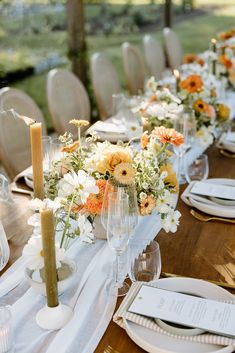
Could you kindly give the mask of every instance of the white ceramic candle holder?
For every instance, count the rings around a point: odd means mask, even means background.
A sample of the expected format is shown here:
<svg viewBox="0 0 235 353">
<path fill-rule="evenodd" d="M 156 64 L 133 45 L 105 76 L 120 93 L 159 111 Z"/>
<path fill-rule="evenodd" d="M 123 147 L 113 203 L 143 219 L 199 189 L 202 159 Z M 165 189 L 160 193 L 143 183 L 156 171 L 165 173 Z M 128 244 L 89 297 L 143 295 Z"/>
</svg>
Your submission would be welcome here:
<svg viewBox="0 0 235 353">
<path fill-rule="evenodd" d="M 70 320 L 72 318 L 73 314 L 73 313 L 72 309 L 68 306 L 58 303 L 60 304 L 56 307 L 48 307 L 47 305 L 38 312 L 36 316 L 36 321 L 39 327 L 46 330 L 58 330 L 65 326 Z"/>
</svg>

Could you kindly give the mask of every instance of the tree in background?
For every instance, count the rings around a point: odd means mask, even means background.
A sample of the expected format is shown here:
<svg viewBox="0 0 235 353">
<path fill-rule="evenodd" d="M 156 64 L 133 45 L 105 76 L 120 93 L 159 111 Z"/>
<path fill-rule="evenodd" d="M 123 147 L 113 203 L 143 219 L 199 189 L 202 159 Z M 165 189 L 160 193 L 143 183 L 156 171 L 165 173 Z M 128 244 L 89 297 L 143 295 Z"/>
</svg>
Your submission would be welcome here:
<svg viewBox="0 0 235 353">
<path fill-rule="evenodd" d="M 88 76 L 87 53 L 87 49 L 85 31 L 85 22 L 84 7 L 83 0 L 67 0 L 68 25 L 68 55 L 71 61 L 72 65 L 72 71 L 79 77 L 86 87 L 88 86 Z"/>
</svg>

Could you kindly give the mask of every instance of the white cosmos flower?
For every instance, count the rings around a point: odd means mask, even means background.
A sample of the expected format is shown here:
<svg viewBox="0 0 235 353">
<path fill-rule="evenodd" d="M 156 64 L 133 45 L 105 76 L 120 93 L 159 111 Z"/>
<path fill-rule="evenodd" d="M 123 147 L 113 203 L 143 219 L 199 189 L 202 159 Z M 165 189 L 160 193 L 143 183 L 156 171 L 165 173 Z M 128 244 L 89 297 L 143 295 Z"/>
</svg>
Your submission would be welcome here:
<svg viewBox="0 0 235 353">
<path fill-rule="evenodd" d="M 42 240 L 41 236 L 37 237 L 34 237 L 30 238 L 28 242 L 25 246 L 23 250 L 23 256 L 25 256 L 26 260 L 27 267 L 31 270 L 39 270 L 43 268 L 44 266 L 44 260 L 43 253 Z M 55 247 L 56 251 L 56 268 L 62 267 L 61 266 L 61 262 L 62 260 L 63 262 L 65 250 L 58 247 L 57 243 Z"/>
<path fill-rule="evenodd" d="M 156 208 L 159 213 L 169 213 L 171 211 L 172 207 L 174 204 L 174 200 L 171 194 L 168 190 L 165 190 L 163 195 L 160 197 L 159 197 Z"/>
<path fill-rule="evenodd" d="M 146 114 L 151 116 L 156 117 L 160 120 L 163 120 L 165 118 L 166 112 L 164 108 L 159 104 L 152 104 L 149 106 L 148 107 L 146 111 Z"/>
<path fill-rule="evenodd" d="M 77 174 L 73 171 L 69 173 L 65 174 L 65 176 L 59 181 L 58 186 L 58 196 L 61 197 L 67 197 L 75 193 L 76 193 L 76 195 L 80 200 L 83 205 L 86 201 L 90 193 L 97 194 L 99 191 L 98 187 L 97 187 L 95 179 L 82 170 L 79 170 Z"/>
<path fill-rule="evenodd" d="M 78 226 L 80 230 L 80 237 L 81 241 L 89 243 L 93 243 L 94 241 L 94 236 L 92 232 L 93 231 L 92 226 L 88 219 L 83 215 L 79 215 L 78 219 L 77 220 Z"/>
<path fill-rule="evenodd" d="M 175 233 L 179 224 L 179 219 L 181 216 L 180 212 L 176 210 L 169 213 L 168 214 L 162 221 L 162 225 L 164 229 L 167 233 L 170 232 Z"/>
<path fill-rule="evenodd" d="M 61 205 L 59 199 L 60 198 L 56 198 L 53 202 L 53 200 L 47 198 L 43 200 L 41 200 L 37 198 L 34 199 L 33 199 L 29 202 L 29 206 L 31 210 L 35 211 L 39 211 L 41 209 L 49 208 L 53 209 L 54 214 L 60 207 L 61 209 Z"/>
<path fill-rule="evenodd" d="M 212 126 L 210 129 L 210 127 L 202 126 L 198 132 L 196 134 L 199 139 L 200 143 L 204 146 L 208 146 L 212 144 L 214 139 L 212 130 Z"/>
</svg>

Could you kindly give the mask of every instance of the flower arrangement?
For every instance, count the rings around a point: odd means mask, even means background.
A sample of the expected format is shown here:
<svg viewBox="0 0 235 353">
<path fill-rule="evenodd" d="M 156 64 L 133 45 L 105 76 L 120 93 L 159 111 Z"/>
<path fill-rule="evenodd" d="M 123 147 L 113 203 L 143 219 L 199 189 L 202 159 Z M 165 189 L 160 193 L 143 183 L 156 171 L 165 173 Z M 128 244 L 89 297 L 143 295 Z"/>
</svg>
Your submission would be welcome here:
<svg viewBox="0 0 235 353">
<path fill-rule="evenodd" d="M 144 133 L 141 140 L 142 144 L 141 150 L 136 150 L 128 143 L 120 142 L 114 145 L 107 141 L 101 143 L 96 141 L 94 136 L 87 138 L 83 147 L 80 140 L 73 141 L 71 135 L 67 133 L 60 138 L 63 143 L 63 158 L 53 162 L 53 166 L 46 177 L 45 189 L 47 198 L 53 202 L 60 205 L 56 212 L 59 224 L 63 224 L 62 236 L 60 242 L 60 247 L 67 247 L 69 240 L 80 234 L 85 241 L 93 242 L 92 229 L 92 224 L 96 216 L 101 214 L 104 195 L 110 185 L 134 185 L 136 189 L 139 212 L 142 216 L 149 215 L 156 209 L 161 216 L 162 225 L 165 230 L 175 232 L 179 222 L 180 212 L 174 211 L 175 201 L 173 196 L 178 190 L 178 182 L 170 163 L 171 152 L 167 149 L 170 144 L 177 145 L 183 143 L 183 136 L 172 129 L 161 127 L 153 130 L 151 134 Z M 75 220 L 77 226 L 72 230 L 70 219 Z"/>
<path fill-rule="evenodd" d="M 144 120 L 146 126 L 149 131 L 158 126 L 172 127 L 172 122 L 177 116 L 177 115 L 183 111 L 183 106 L 180 99 L 171 93 L 169 89 L 165 87 L 158 86 L 157 82 L 155 80 L 152 76 L 148 81 L 146 86 L 147 90 L 147 94 L 143 99 L 141 103 L 137 108 L 137 110 L 140 114 Z"/>
</svg>

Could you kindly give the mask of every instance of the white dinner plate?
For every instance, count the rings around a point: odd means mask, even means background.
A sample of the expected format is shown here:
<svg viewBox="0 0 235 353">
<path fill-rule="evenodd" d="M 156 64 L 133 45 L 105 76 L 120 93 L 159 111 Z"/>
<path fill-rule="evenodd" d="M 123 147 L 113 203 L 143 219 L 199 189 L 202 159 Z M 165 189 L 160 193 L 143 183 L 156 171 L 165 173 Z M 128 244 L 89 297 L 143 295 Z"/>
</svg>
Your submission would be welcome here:
<svg viewBox="0 0 235 353">
<path fill-rule="evenodd" d="M 235 154 L 235 142 L 230 141 L 226 140 L 226 134 L 224 133 L 219 140 L 218 144 L 217 145 L 218 148 L 223 148 L 231 152 L 234 152 Z"/>
<path fill-rule="evenodd" d="M 25 184 L 32 189 L 33 189 L 33 181 L 32 176 L 28 175 L 30 176 L 25 175 L 27 176 L 24 176 Z"/>
<path fill-rule="evenodd" d="M 206 344 L 185 341 L 173 338 L 146 328 L 136 324 L 127 320 L 124 320 L 125 329 L 130 338 L 139 346 L 150 353 L 232 353 L 234 349 L 231 345 L 226 347 L 220 345 Z M 157 284 L 158 288 L 195 295 L 210 299 L 226 301 L 234 300 L 234 296 L 226 290 L 211 283 L 201 280 L 186 278 L 166 278 L 155 281 L 155 284 Z"/>
<path fill-rule="evenodd" d="M 197 201 L 197 200 L 193 198 L 193 193 L 191 198 L 189 195 L 189 199 L 191 206 L 192 206 L 203 212 L 207 213 L 211 215 L 224 217 L 227 218 L 235 218 L 235 206 L 218 204 L 218 202 L 214 202 L 213 204 L 209 204 Z M 218 184 L 233 186 L 235 187 L 235 180 L 231 179 L 221 178 L 212 178 L 204 181 L 203 182 L 213 183 Z"/>
</svg>

